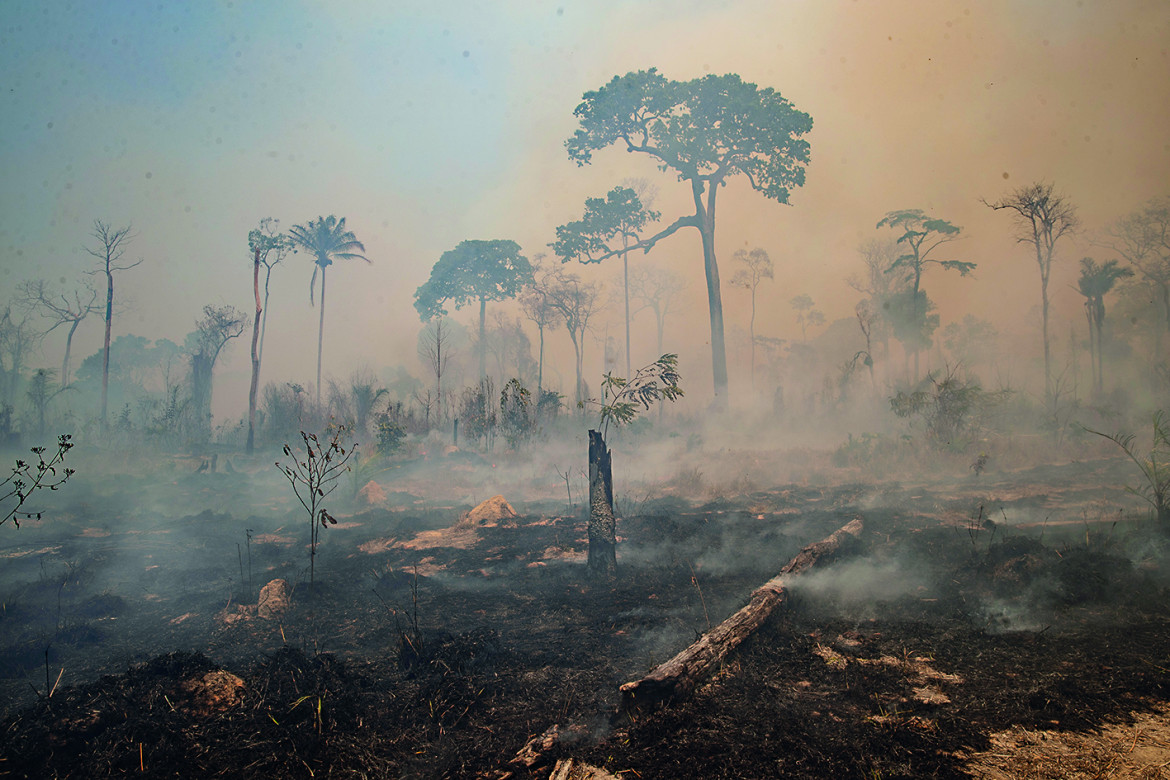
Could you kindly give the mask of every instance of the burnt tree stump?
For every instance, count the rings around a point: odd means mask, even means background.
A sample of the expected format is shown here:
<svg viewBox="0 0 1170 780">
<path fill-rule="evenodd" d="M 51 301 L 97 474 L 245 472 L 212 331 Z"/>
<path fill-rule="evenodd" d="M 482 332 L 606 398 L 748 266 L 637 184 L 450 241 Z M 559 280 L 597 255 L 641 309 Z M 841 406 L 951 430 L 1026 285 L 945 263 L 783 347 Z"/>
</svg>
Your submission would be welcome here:
<svg viewBox="0 0 1170 780">
<path fill-rule="evenodd" d="M 786 580 L 821 563 L 826 562 L 848 543 L 856 542 L 863 530 L 863 520 L 856 518 L 826 538 L 805 547 L 774 577 L 752 592 L 749 603 L 668 661 L 658 666 L 643 678 L 620 686 L 621 710 L 627 713 L 651 710 L 664 703 L 684 698 L 696 689 L 718 668 L 724 658 L 765 622 L 774 611 L 787 602 Z"/>
<path fill-rule="evenodd" d="M 589 430 L 589 449 L 588 453 L 589 475 L 588 567 L 590 574 L 599 579 L 611 579 L 616 573 L 616 520 L 613 509 L 613 493 L 611 459 L 611 452 L 606 446 L 601 433 L 595 430 Z"/>
</svg>

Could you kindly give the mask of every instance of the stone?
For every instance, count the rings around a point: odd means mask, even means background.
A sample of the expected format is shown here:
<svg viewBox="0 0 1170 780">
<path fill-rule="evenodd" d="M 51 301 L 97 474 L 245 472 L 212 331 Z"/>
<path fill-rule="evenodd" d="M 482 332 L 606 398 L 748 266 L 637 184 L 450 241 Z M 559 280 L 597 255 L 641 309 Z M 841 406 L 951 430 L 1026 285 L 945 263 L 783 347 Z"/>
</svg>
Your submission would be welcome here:
<svg viewBox="0 0 1170 780">
<path fill-rule="evenodd" d="M 261 617 L 267 619 L 276 619 L 289 609 L 290 603 L 291 589 L 286 580 L 278 578 L 271 581 L 261 589 L 257 607 L 257 614 Z"/>
</svg>

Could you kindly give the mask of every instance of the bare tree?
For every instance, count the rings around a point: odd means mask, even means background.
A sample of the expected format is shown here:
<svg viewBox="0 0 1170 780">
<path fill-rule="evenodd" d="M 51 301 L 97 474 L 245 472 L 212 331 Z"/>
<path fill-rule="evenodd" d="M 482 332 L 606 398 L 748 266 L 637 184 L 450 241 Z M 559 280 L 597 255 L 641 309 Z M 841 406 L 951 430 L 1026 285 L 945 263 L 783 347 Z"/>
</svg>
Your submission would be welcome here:
<svg viewBox="0 0 1170 780">
<path fill-rule="evenodd" d="M 296 251 L 292 238 L 278 231 L 279 221 L 272 218 L 264 218 L 259 227 L 249 232 L 249 247 L 252 253 L 255 313 L 251 351 L 252 373 L 249 391 L 248 430 L 246 451 L 249 455 L 254 451 L 256 406 L 257 406 L 264 333 L 266 324 L 269 292 L 269 283 L 272 270 L 288 253 Z M 265 268 L 264 291 L 263 300 L 260 295 L 259 271 L 262 264 Z"/>
<path fill-rule="evenodd" d="M 418 356 L 435 378 L 436 384 L 435 404 L 437 422 L 442 420 L 443 377 L 446 372 L 448 364 L 454 353 L 452 348 L 450 327 L 446 318 L 440 315 L 427 322 L 420 336 L 418 346 Z"/>
<path fill-rule="evenodd" d="M 734 260 L 745 266 L 737 269 L 730 281 L 731 285 L 750 290 L 751 297 L 751 311 L 749 323 L 751 372 L 752 387 L 755 388 L 755 340 L 754 323 L 756 312 L 756 291 L 763 279 L 774 279 L 773 263 L 766 250 L 758 247 L 749 251 L 744 249 L 737 250 L 733 256 Z"/>
<path fill-rule="evenodd" d="M 107 405 L 108 401 L 109 355 L 114 304 L 114 273 L 131 269 L 141 264 L 142 258 L 130 264 L 122 264 L 121 259 L 125 252 L 126 246 L 135 236 L 131 234 L 129 225 L 115 229 L 108 223 L 96 219 L 91 237 L 97 240 L 98 247 L 83 247 L 86 252 L 97 259 L 99 267 L 90 273 L 104 275 L 106 283 L 106 297 L 104 318 L 105 326 L 103 346 L 103 360 L 100 421 L 103 432 L 108 429 Z"/>
<path fill-rule="evenodd" d="M 545 331 L 559 323 L 562 315 L 550 302 L 548 282 L 549 273 L 543 264 L 544 255 L 538 253 L 532 261 L 534 276 L 533 281 L 520 294 L 519 301 L 526 317 L 537 326 L 539 340 L 537 377 L 537 398 L 539 403 L 543 386 L 543 366 Z"/>
<path fill-rule="evenodd" d="M 663 354 L 665 322 L 679 294 L 687 287 L 682 277 L 674 271 L 656 266 L 644 264 L 634 271 L 631 277 L 631 296 L 638 305 L 634 311 L 635 315 L 648 307 L 654 314 L 656 319 L 657 335 L 657 345 L 656 354 Z"/>
<path fill-rule="evenodd" d="M 62 387 L 69 385 L 71 346 L 74 335 L 82 321 L 91 314 L 100 311 L 101 306 L 97 302 L 97 290 L 91 285 L 86 285 L 83 289 L 76 289 L 69 293 L 54 291 L 43 278 L 21 284 L 21 296 L 24 303 L 53 324 L 44 332 L 45 336 L 63 325 L 68 325 L 64 355 L 62 363 L 60 383 Z"/>
<path fill-rule="evenodd" d="M 1079 222 L 1075 207 L 1063 196 L 1056 193 L 1051 183 L 1038 182 L 1019 187 L 1006 197 L 993 203 L 982 200 L 984 204 L 995 210 L 1007 209 L 1014 212 L 1014 220 L 1017 230 L 1016 241 L 1033 245 L 1041 278 L 1042 326 L 1046 398 L 1050 398 L 1053 393 L 1049 329 L 1049 307 L 1048 284 L 1057 241 L 1077 229 Z"/>
<path fill-rule="evenodd" d="M 565 272 L 561 269 L 555 269 L 549 276 L 548 302 L 559 314 L 567 329 L 575 351 L 575 367 L 576 373 L 575 402 L 579 404 L 584 402 L 586 395 L 583 377 L 583 360 L 584 338 L 589 329 L 589 321 L 599 308 L 602 290 L 600 285 L 590 282 L 585 282 L 575 274 Z"/>
</svg>

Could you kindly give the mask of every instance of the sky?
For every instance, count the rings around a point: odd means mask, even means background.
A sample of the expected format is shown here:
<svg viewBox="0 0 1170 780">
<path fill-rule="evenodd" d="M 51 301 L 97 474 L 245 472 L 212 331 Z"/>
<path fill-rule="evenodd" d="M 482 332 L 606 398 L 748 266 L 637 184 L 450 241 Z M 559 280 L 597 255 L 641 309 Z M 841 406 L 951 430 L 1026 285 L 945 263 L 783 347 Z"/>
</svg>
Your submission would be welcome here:
<svg viewBox="0 0 1170 780">
<path fill-rule="evenodd" d="M 1040 348 L 1032 310 L 1039 302 L 1038 270 L 1004 215 L 982 205 L 1036 180 L 1050 182 L 1076 205 L 1086 229 L 1061 249 L 1051 288 L 1057 322 L 1083 319 L 1073 286 L 1080 256 L 1106 257 L 1093 235 L 1170 186 L 1170 5 L 1160 0 L 966 2 L 737 0 L 425 2 L 148 2 L 8 0 L 0 6 L 0 282 L 10 295 L 24 279 L 44 278 L 71 288 L 86 280 L 94 219 L 134 227 L 126 258 L 144 263 L 117 277 L 117 295 L 129 308 L 114 320 L 114 331 L 181 342 L 206 304 L 252 307 L 248 231 L 270 216 L 286 228 L 326 214 L 345 217 L 371 259 L 330 268 L 325 331 L 325 373 L 341 378 L 358 368 L 403 364 L 421 378 L 413 295 L 442 253 L 466 239 L 515 239 L 528 257 L 547 251 L 558 225 L 580 217 L 585 198 L 600 196 L 627 177 L 645 177 L 656 186 L 664 223 L 688 212 L 689 188 L 641 157 L 610 148 L 580 168 L 564 152 L 582 96 L 618 75 L 653 67 L 676 81 L 729 72 L 778 92 L 814 119 L 806 184 L 781 206 L 734 179 L 720 196 L 716 243 L 725 280 L 736 248 L 763 247 L 775 263 L 775 279 L 761 286 L 756 333 L 790 339 L 800 337 L 789 299 L 807 292 L 830 320 L 851 316 L 859 296 L 844 281 L 862 268 L 857 248 L 891 209 L 919 208 L 964 228 L 951 257 L 978 263 L 973 279 L 932 269 L 923 281 L 946 323 L 972 313 Z M 302 253 L 273 273 L 263 380 L 310 382 L 315 372 L 317 315 L 308 298 L 312 265 Z M 712 387 L 701 250 L 696 232 L 683 230 L 631 264 L 649 261 L 679 271 L 691 284 L 667 341 L 700 396 Z M 217 366 L 215 414 L 241 416 L 246 406 L 249 344 L 241 337 Z M 724 286 L 728 332 L 746 329 L 747 293 Z M 101 347 L 101 324 L 94 318 L 75 337 L 75 361 Z M 562 332 L 548 346 L 570 388 L 571 346 Z M 39 364 L 58 366 L 64 338 L 58 331 L 47 339 Z M 578 268 L 585 275 L 616 286 L 619 266 Z M 616 308 L 597 321 L 600 339 L 621 329 Z M 586 369 L 600 377 L 602 349 L 590 343 Z M 633 350 L 651 361 L 649 334 Z M 649 313 L 634 324 L 653 331 Z M 455 314 L 471 325 L 474 309 Z"/>
</svg>

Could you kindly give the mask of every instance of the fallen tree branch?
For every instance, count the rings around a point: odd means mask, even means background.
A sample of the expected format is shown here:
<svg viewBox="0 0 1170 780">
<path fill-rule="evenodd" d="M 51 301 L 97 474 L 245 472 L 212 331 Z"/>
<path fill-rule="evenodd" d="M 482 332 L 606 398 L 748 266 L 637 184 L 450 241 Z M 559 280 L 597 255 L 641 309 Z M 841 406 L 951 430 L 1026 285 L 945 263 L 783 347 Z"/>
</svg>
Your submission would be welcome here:
<svg viewBox="0 0 1170 780">
<path fill-rule="evenodd" d="M 842 546 L 859 538 L 863 528 L 863 521 L 859 516 L 826 538 L 805 547 L 774 577 L 752 592 L 750 602 L 668 661 L 658 666 L 643 678 L 620 686 L 622 711 L 626 713 L 648 711 L 666 702 L 679 700 L 689 695 L 720 665 L 724 658 L 765 622 L 774 611 L 787 601 L 788 593 L 785 584 L 790 578 L 826 561 L 841 550 Z"/>
</svg>

